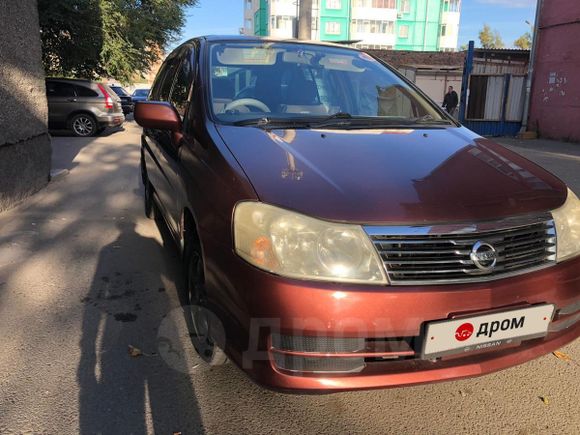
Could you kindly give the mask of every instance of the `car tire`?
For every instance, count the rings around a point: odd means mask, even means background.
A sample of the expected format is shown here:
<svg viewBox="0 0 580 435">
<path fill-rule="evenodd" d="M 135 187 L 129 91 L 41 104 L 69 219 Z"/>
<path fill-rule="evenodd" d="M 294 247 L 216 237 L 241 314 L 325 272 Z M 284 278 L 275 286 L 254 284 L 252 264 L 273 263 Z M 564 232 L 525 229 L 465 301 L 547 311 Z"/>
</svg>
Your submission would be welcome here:
<svg viewBox="0 0 580 435">
<path fill-rule="evenodd" d="M 93 136 L 98 132 L 98 128 L 96 120 L 92 115 L 86 113 L 82 113 L 73 116 L 69 122 L 69 128 L 75 136 L 80 137 L 89 137 Z"/>
<path fill-rule="evenodd" d="M 221 320 L 207 308 L 207 295 L 205 287 L 203 257 L 201 250 L 201 246 L 197 237 L 190 237 L 185 246 L 184 265 L 184 281 L 186 289 L 186 296 L 185 301 L 187 305 L 184 310 L 191 340 L 194 347 L 199 356 L 203 361 L 211 366 L 218 366 L 227 363 L 227 357 L 224 351 L 225 345 L 225 334 Z"/>
<path fill-rule="evenodd" d="M 154 199 L 153 188 L 150 182 L 146 171 L 145 164 L 142 157 L 141 162 L 141 172 L 142 180 L 144 187 L 144 210 L 146 218 L 153 219 L 155 216 L 155 208 Z"/>
</svg>

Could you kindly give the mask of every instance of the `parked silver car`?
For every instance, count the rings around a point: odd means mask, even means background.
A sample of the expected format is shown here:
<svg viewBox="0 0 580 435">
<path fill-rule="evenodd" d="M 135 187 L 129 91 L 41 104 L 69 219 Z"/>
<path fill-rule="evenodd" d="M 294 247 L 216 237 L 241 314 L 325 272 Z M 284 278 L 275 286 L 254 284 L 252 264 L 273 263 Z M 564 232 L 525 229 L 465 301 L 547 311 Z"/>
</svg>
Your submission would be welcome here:
<svg viewBox="0 0 580 435">
<path fill-rule="evenodd" d="M 52 78 L 47 78 L 46 83 L 46 88 L 48 104 L 48 115 L 49 127 L 54 129 L 65 128 L 71 130 L 76 136 L 85 137 L 92 136 L 100 133 L 108 127 L 121 126 L 125 120 L 120 99 L 108 85 L 87 80 Z"/>
</svg>

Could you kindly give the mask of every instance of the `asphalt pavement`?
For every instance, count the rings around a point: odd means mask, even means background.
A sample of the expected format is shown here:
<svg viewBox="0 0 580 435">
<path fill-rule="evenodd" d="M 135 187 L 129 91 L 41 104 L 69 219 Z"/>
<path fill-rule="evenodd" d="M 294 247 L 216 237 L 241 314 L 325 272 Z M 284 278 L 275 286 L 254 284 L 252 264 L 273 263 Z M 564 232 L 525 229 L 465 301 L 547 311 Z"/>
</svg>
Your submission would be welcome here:
<svg viewBox="0 0 580 435">
<path fill-rule="evenodd" d="M 416 387 L 314 396 L 280 394 L 257 387 L 232 364 L 213 369 L 199 363 L 187 338 L 178 300 L 180 268 L 175 249 L 153 222 L 144 217 L 142 208 L 143 192 L 139 175 L 139 128 L 133 123 L 126 123 L 124 129 L 96 138 L 53 137 L 54 167 L 70 169 L 69 173 L 15 209 L 0 215 L 0 434 L 35 433 L 60 434 L 79 433 L 128 434 L 154 433 L 263 434 L 357 434 L 447 434 L 451 433 L 580 434 L 580 339 L 562 350 L 573 359 L 569 363 L 551 354 L 517 367 L 478 378 Z M 580 194 L 580 145 L 541 141 L 524 142 L 508 140 L 506 144 L 558 174 Z"/>
</svg>

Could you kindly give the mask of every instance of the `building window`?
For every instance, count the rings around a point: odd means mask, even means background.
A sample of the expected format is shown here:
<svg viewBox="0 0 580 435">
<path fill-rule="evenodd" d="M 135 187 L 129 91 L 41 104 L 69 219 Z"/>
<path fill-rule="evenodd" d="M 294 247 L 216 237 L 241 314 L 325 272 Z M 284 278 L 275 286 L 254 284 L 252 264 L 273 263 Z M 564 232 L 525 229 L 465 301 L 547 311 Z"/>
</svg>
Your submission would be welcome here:
<svg viewBox="0 0 580 435">
<path fill-rule="evenodd" d="M 312 17 L 312 22 L 311 29 L 315 31 L 319 30 L 318 29 L 318 18 L 316 17 Z"/>
<path fill-rule="evenodd" d="M 326 8 L 329 9 L 342 9 L 342 0 L 326 0 Z"/>
<path fill-rule="evenodd" d="M 294 17 L 290 16 L 270 16 L 270 28 L 277 30 L 293 30 L 293 23 Z"/>
<path fill-rule="evenodd" d="M 441 25 L 441 31 L 440 33 L 442 37 L 446 36 L 447 29 L 447 25 L 443 24 L 445 25 Z"/>
<path fill-rule="evenodd" d="M 373 0 L 372 2 L 372 6 L 373 8 L 392 9 L 396 9 L 396 0 Z"/>
<path fill-rule="evenodd" d="M 245 5 L 247 10 L 251 10 L 252 8 L 252 0 L 246 0 L 246 1 Z"/>
<path fill-rule="evenodd" d="M 339 22 L 329 21 L 330 22 L 326 22 L 325 29 L 326 33 L 332 35 L 340 35 L 341 33 L 341 26 Z"/>
<path fill-rule="evenodd" d="M 410 13 L 410 0 L 401 0 L 401 12 L 404 13 Z"/>
<path fill-rule="evenodd" d="M 245 26 L 244 24 L 245 29 L 249 30 L 253 29 L 253 20 L 251 19 L 246 19 L 245 22 Z"/>
<path fill-rule="evenodd" d="M 449 3 L 449 11 L 452 12 L 460 12 L 461 2 L 461 0 L 450 0 Z"/>
<path fill-rule="evenodd" d="M 390 34 L 394 34 L 394 22 L 392 21 L 371 20 L 353 19 L 351 24 L 351 31 L 354 33 L 371 33 Z"/>
<path fill-rule="evenodd" d="M 385 34 L 394 34 L 394 22 L 390 21 L 381 21 L 380 24 L 380 33 Z"/>
<path fill-rule="evenodd" d="M 361 8 L 370 8 L 391 9 L 396 9 L 396 0 L 354 0 L 354 6 Z"/>
<path fill-rule="evenodd" d="M 402 38 L 408 38 L 409 36 L 409 26 L 407 25 L 401 25 L 399 28 L 399 37 Z"/>
</svg>

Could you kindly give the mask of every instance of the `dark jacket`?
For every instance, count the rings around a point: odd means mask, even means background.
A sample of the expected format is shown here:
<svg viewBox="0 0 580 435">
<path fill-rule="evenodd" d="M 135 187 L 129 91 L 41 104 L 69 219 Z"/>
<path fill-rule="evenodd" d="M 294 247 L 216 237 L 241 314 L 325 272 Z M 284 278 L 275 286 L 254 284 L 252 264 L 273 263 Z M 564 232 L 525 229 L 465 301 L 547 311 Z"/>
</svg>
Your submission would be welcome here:
<svg viewBox="0 0 580 435">
<path fill-rule="evenodd" d="M 449 112 L 454 109 L 458 106 L 459 98 L 458 100 L 458 95 L 454 90 L 452 91 L 447 93 L 444 98 L 443 106 L 445 109 L 446 107 Z"/>
</svg>

